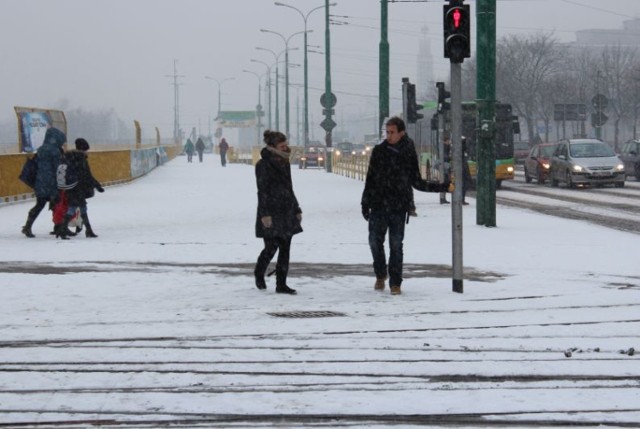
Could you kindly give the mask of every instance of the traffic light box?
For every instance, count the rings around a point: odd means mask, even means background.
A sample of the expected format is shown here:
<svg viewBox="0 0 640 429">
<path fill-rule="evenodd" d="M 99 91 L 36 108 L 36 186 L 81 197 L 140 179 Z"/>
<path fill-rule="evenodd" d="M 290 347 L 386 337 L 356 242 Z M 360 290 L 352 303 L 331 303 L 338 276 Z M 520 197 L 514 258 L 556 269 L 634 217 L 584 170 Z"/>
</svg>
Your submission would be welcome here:
<svg viewBox="0 0 640 429">
<path fill-rule="evenodd" d="M 444 82 L 437 82 L 436 85 L 438 91 L 437 108 L 437 113 L 442 113 L 447 110 L 450 110 L 450 102 L 446 101 L 450 98 L 451 94 L 449 91 L 446 91 Z"/>
<path fill-rule="evenodd" d="M 423 105 L 417 104 L 416 99 L 416 89 L 415 84 L 407 83 L 407 123 L 416 123 L 418 119 L 421 119 L 425 116 L 417 111 L 423 109 Z"/>
<path fill-rule="evenodd" d="M 471 43 L 470 32 L 470 6 L 463 4 L 462 0 L 450 0 L 449 4 L 443 6 L 444 34 L 444 57 L 449 58 L 452 63 L 462 63 L 464 58 L 470 58 L 470 47 Z"/>
</svg>

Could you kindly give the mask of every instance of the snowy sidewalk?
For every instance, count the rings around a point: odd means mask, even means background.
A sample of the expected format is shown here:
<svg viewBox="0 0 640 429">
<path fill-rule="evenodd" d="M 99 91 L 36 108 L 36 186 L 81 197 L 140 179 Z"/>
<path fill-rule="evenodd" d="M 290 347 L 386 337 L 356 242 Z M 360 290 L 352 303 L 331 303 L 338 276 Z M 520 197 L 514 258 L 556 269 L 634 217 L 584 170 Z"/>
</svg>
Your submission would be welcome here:
<svg viewBox="0 0 640 429">
<path fill-rule="evenodd" d="M 585 422 L 640 423 L 640 361 L 629 349 L 640 349 L 640 278 L 637 267 L 637 236 L 582 223 L 498 207 L 498 229 L 475 226 L 475 203 L 464 209 L 465 294 L 453 294 L 447 270 L 451 263 L 451 207 L 438 205 L 438 195 L 415 192 L 419 216 L 407 225 L 404 254 L 407 273 L 401 297 L 374 292 L 366 225 L 359 210 L 362 182 L 314 170 L 292 169 L 294 187 L 303 211 L 303 233 L 293 238 L 290 285 L 298 290 L 299 296 L 276 296 L 272 278 L 266 292 L 254 288 L 251 268 L 262 246 L 254 234 L 256 195 L 253 167 L 242 165 L 220 166 L 217 156 L 205 155 L 205 163 L 188 164 L 182 156 L 132 183 L 109 188 L 89 201 L 89 213 L 98 239 L 80 236 L 64 242 L 50 236 L 50 212 L 43 212 L 34 225 L 35 239 L 27 239 L 19 232 L 32 202 L 0 207 L 0 424 L 23 422 L 56 422 L 62 427 L 94 423 L 156 427 L 163 424 L 187 427 L 346 425 L 353 427 L 385 427 L 391 424 L 472 427 L 508 427 Z M 331 317 L 276 317 L 287 312 L 335 312 Z"/>
</svg>

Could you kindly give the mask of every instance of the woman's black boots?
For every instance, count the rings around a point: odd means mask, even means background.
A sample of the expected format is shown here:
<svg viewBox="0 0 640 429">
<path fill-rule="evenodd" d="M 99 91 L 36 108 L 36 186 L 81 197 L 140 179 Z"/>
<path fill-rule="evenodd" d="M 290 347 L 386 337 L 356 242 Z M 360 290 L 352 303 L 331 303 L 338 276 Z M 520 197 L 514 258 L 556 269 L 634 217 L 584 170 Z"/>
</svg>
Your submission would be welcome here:
<svg viewBox="0 0 640 429">
<path fill-rule="evenodd" d="M 96 238 L 98 237 L 93 231 L 87 214 L 83 214 L 81 215 L 85 229 L 85 236 L 88 238 Z"/>
</svg>

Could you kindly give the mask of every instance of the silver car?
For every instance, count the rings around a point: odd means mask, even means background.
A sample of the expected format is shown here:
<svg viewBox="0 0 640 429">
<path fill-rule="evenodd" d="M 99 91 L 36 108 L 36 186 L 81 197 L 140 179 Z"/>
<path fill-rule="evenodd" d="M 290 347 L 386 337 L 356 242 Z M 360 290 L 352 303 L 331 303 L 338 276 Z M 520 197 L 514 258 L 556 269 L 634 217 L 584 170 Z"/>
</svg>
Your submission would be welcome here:
<svg viewBox="0 0 640 429">
<path fill-rule="evenodd" d="M 559 182 L 564 182 L 570 189 L 580 185 L 596 185 L 613 184 L 617 187 L 624 187 L 625 179 L 625 170 L 622 162 L 607 143 L 594 139 L 569 139 L 560 142 L 551 159 L 550 176 L 552 186 L 558 186 Z"/>
</svg>

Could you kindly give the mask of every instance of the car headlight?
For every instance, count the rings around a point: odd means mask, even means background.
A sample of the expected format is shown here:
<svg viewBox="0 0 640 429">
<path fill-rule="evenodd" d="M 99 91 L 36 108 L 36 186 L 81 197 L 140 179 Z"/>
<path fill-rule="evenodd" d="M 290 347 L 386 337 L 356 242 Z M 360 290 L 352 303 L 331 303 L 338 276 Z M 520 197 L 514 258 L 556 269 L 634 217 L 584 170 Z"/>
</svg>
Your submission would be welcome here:
<svg viewBox="0 0 640 429">
<path fill-rule="evenodd" d="M 549 169 L 550 167 L 550 163 L 543 163 L 542 166 L 545 169 Z"/>
<path fill-rule="evenodd" d="M 584 170 L 582 166 L 578 165 L 573 165 L 573 168 L 572 168 L 574 172 L 582 172 Z"/>
<path fill-rule="evenodd" d="M 507 168 L 507 172 L 509 173 L 513 173 L 514 171 L 514 170 L 513 166 L 508 166 Z"/>
<path fill-rule="evenodd" d="M 615 170 L 620 171 L 624 171 L 624 165 L 622 164 L 618 164 L 617 166 L 616 164 Z"/>
<path fill-rule="evenodd" d="M 339 150 L 336 150 L 335 152 L 338 157 L 341 153 Z"/>
<path fill-rule="evenodd" d="M 323 157 L 319 157 L 318 160 L 319 161 L 323 161 Z"/>
<path fill-rule="evenodd" d="M 306 156 L 305 158 L 304 156 L 300 158 L 301 161 L 305 161 L 306 160 Z"/>
</svg>

